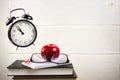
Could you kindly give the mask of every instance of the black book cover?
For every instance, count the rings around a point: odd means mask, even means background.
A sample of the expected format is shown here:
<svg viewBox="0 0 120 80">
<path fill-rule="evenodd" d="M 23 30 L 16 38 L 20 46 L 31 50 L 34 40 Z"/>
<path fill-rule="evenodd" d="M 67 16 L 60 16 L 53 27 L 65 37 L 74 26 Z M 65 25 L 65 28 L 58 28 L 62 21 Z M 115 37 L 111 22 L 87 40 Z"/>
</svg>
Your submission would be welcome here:
<svg viewBox="0 0 120 80">
<path fill-rule="evenodd" d="M 8 66 L 7 68 L 9 69 L 28 69 L 29 68 L 21 64 L 24 60 L 17 60 L 13 62 L 11 65 Z M 30 69 L 30 68 L 29 69 Z"/>
<path fill-rule="evenodd" d="M 32 69 L 30 68 L 29 68 L 21 64 L 24 60 L 16 60 L 16 61 L 12 63 L 12 64 L 7 67 L 9 69 Z M 71 63 L 67 65 L 63 65 L 55 67 L 50 67 L 53 68 L 73 68 L 73 67 L 72 63 Z"/>
</svg>

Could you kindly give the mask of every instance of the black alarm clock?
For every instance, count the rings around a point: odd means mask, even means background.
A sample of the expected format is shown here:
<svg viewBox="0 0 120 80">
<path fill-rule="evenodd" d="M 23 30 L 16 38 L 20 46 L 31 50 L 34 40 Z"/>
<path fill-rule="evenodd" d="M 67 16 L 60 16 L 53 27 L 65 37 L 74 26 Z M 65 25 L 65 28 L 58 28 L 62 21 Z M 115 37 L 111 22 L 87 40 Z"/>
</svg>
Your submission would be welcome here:
<svg viewBox="0 0 120 80">
<path fill-rule="evenodd" d="M 8 37 L 9 39 L 15 46 L 20 47 L 27 47 L 31 45 L 32 44 L 34 44 L 35 39 L 36 41 L 37 34 L 37 30 L 35 26 L 30 20 L 33 20 L 32 15 L 31 17 L 28 13 L 27 15 L 25 11 L 23 8 L 19 8 L 12 10 L 10 13 L 10 18 L 8 18 L 8 21 L 6 23 L 7 27 L 9 24 L 10 26 L 8 30 Z M 24 13 L 21 18 L 22 19 L 15 20 L 20 17 L 11 16 L 11 13 L 15 11 L 17 11 L 18 10 L 22 10 Z"/>
</svg>

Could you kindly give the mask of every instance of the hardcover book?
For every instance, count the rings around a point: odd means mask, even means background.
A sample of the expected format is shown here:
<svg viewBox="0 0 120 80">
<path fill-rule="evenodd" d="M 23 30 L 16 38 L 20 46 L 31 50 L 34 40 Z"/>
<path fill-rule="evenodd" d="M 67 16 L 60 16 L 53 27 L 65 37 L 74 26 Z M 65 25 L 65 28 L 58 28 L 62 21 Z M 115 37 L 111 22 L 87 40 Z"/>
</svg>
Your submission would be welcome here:
<svg viewBox="0 0 120 80">
<path fill-rule="evenodd" d="M 12 64 L 7 67 L 8 69 L 8 75 L 11 76 L 18 76 L 33 75 L 73 75 L 73 69 L 74 71 L 72 63 L 66 65 L 62 65 L 51 67 L 47 68 L 49 67 L 45 68 L 35 69 L 32 69 L 29 67 L 22 65 L 23 60 L 16 60 L 16 61 L 12 63 Z"/>
<path fill-rule="evenodd" d="M 73 69 L 73 74 L 71 75 L 39 75 L 25 76 L 13 76 L 13 80 L 76 80 L 77 76 L 74 70 Z"/>
</svg>

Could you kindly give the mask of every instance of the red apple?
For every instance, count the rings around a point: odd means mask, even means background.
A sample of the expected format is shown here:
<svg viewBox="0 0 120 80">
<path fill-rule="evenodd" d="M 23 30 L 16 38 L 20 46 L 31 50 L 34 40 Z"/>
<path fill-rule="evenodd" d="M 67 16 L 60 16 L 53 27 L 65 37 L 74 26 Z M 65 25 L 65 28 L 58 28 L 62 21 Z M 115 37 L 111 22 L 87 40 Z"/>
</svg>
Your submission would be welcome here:
<svg viewBox="0 0 120 80">
<path fill-rule="evenodd" d="M 54 58 L 55 59 L 59 57 L 60 51 L 59 47 L 57 45 L 53 44 L 48 44 L 44 46 L 43 47 L 41 50 L 41 56 L 45 59 L 49 61 L 51 61 L 51 57 L 53 59 Z"/>
</svg>

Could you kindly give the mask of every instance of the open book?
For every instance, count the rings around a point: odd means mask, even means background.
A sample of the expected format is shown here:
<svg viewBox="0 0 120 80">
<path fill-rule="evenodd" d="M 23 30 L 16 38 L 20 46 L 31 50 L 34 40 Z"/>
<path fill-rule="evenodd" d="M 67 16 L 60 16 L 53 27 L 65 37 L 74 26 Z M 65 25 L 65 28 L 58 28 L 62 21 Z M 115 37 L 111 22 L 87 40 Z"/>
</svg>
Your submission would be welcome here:
<svg viewBox="0 0 120 80">
<path fill-rule="evenodd" d="M 50 62 L 40 63 L 29 62 L 29 63 L 22 62 L 22 65 L 26 66 L 33 69 L 40 69 L 44 68 L 55 67 L 65 65 L 72 64 L 70 63 L 58 64 Z"/>
</svg>

